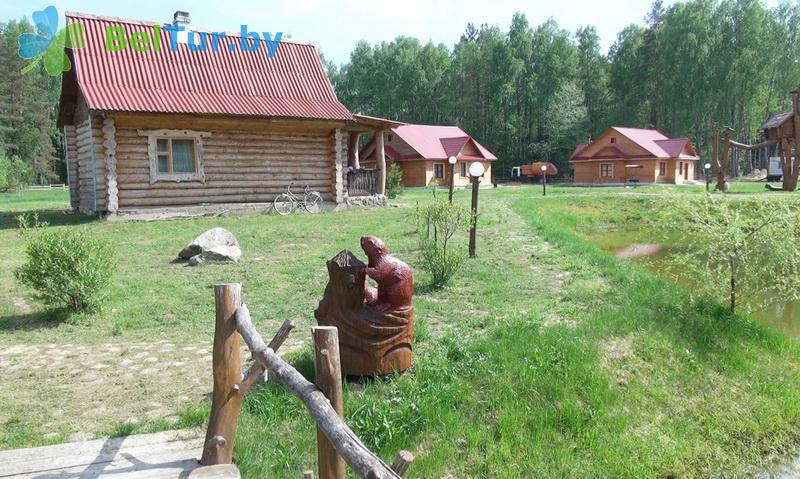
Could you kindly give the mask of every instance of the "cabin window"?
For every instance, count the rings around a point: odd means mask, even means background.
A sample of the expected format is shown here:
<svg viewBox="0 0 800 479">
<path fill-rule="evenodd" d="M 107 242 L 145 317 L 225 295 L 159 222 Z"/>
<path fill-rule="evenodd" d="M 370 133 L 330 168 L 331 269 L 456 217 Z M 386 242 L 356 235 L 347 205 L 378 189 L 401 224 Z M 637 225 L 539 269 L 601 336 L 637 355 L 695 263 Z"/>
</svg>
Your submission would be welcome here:
<svg viewBox="0 0 800 479">
<path fill-rule="evenodd" d="M 467 163 L 465 162 L 461 162 L 460 165 L 460 176 L 463 177 L 467 177 Z"/>
<path fill-rule="evenodd" d="M 613 177 L 613 163 L 601 163 L 600 166 L 600 176 L 603 178 L 609 178 Z"/>
<path fill-rule="evenodd" d="M 138 130 L 139 135 L 148 137 L 148 153 L 150 164 L 150 182 L 154 183 L 158 181 L 196 181 L 205 182 L 205 177 L 203 169 L 203 148 L 202 139 L 208 137 L 211 133 L 186 130 L 163 130 Z"/>
<path fill-rule="evenodd" d="M 157 142 L 158 174 L 183 173 L 193 173 L 197 172 L 197 164 L 194 145 L 194 140 L 163 138 L 165 139 L 158 138 Z"/>
<path fill-rule="evenodd" d="M 393 140 L 393 134 L 388 134 L 387 139 L 388 142 L 392 142 Z"/>
<path fill-rule="evenodd" d="M 443 179 L 444 177 L 444 165 L 440 163 L 437 163 L 433 165 L 434 178 L 437 179 Z"/>
<path fill-rule="evenodd" d="M 610 143 L 615 144 L 617 139 L 615 138 L 617 137 L 611 137 L 610 142 Z"/>
<path fill-rule="evenodd" d="M 665 176 L 666 174 L 666 162 L 660 162 L 659 165 L 659 176 Z"/>
<path fill-rule="evenodd" d="M 679 162 L 679 174 L 683 175 L 683 162 Z"/>
</svg>

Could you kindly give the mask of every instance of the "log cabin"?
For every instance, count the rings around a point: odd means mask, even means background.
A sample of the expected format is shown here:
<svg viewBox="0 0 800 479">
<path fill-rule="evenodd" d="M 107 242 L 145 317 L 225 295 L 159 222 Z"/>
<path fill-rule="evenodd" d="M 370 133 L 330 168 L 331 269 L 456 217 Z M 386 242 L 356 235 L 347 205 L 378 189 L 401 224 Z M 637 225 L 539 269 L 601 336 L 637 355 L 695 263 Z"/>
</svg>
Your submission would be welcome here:
<svg viewBox="0 0 800 479">
<path fill-rule="evenodd" d="M 353 145 L 363 132 L 384 130 L 399 123 L 351 114 L 337 99 L 314 45 L 283 39 L 272 57 L 267 56 L 263 38 L 261 47 L 246 52 L 237 33 L 225 34 L 215 51 L 190 49 L 185 35 L 173 51 L 167 26 L 179 25 L 193 32 L 187 12 L 176 12 L 172 24 L 130 20 L 67 12 L 66 23 L 83 23 L 85 47 L 65 50 L 73 68 L 63 73 L 58 122 L 64 133 L 71 206 L 82 213 L 104 215 L 154 208 L 270 202 L 291 184 L 299 194 L 305 185 L 320 192 L 326 201 L 347 202 L 346 167 L 356 161 Z M 106 46 L 108 28 L 123 29 L 127 38 L 146 37 L 162 48 L 111 50 Z M 385 159 L 377 159 L 378 178 L 385 179 Z M 383 193 L 383 181 L 368 193 Z"/>
<path fill-rule="evenodd" d="M 366 166 L 373 164 L 380 149 L 376 147 L 376 140 L 382 141 L 385 160 L 390 164 L 397 164 L 401 170 L 403 187 L 423 187 L 433 183 L 439 186 L 449 186 L 451 174 L 456 187 L 468 186 L 470 182 L 468 172 L 469 164 L 477 161 L 483 163 L 485 169 L 484 178 L 491 178 L 491 166 L 498 159 L 494 154 L 457 126 L 443 126 L 408 124 L 402 124 L 385 131 L 382 138 L 374 138 L 366 144 L 359 155 Z M 456 164 L 452 167 L 447 160 L 452 156 L 456 157 Z"/>
<path fill-rule="evenodd" d="M 698 157 L 690 140 L 686 138 L 669 138 L 657 130 L 616 127 L 610 127 L 592 141 L 577 146 L 570 158 L 570 162 L 574 170 L 574 183 L 580 185 L 611 185 L 667 183 L 678 184 L 695 180 L 695 168 Z"/>
</svg>

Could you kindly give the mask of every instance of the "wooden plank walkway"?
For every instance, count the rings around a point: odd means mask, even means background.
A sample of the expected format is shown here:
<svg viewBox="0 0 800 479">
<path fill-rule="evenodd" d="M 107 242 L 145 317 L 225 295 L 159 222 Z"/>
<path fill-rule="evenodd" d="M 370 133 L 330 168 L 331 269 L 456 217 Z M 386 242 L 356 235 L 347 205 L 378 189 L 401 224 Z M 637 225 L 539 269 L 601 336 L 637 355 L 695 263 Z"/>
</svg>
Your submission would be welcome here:
<svg viewBox="0 0 800 479">
<path fill-rule="evenodd" d="M 240 477 L 237 469 L 233 466 L 216 466 L 201 468 L 198 461 L 202 451 L 203 433 L 197 430 L 183 430 L 95 440 L 34 448 L 0 451 L 0 478 L 30 479 L 97 479 L 101 478 L 130 479 L 236 479 Z"/>
</svg>

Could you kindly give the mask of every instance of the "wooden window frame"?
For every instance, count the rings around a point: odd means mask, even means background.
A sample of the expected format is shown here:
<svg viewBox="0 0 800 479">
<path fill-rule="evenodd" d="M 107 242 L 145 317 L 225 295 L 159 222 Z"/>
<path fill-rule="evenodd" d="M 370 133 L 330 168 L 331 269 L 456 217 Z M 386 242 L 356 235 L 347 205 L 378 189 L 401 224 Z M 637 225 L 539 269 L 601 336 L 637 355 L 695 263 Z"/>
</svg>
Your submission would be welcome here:
<svg viewBox="0 0 800 479">
<path fill-rule="evenodd" d="M 160 129 L 156 130 L 138 130 L 139 136 L 147 137 L 148 141 L 148 151 L 150 178 L 151 184 L 161 181 L 183 182 L 194 181 L 205 183 L 206 179 L 204 171 L 203 139 L 211 136 L 210 132 L 187 130 Z M 172 172 L 159 172 L 158 161 L 159 153 L 157 147 L 158 140 L 169 140 L 169 153 L 171 158 L 171 140 L 193 140 L 194 144 L 194 152 L 195 172 L 176 173 Z"/>
<path fill-rule="evenodd" d="M 459 173 L 462 178 L 468 177 L 468 171 L 467 162 L 461 162 L 460 165 L 460 169 Z"/>
<path fill-rule="evenodd" d="M 434 163 L 433 166 L 433 178 L 438 180 L 439 179 L 444 179 L 445 173 L 445 168 L 444 163 Z M 437 176 L 437 166 L 441 168 L 441 176 Z"/>
<path fill-rule="evenodd" d="M 660 161 L 659 164 L 658 176 L 666 176 L 667 165 L 667 161 Z"/>
<path fill-rule="evenodd" d="M 613 178 L 614 176 L 614 163 L 600 163 L 599 166 L 599 170 L 600 178 Z M 605 176 L 603 168 L 605 166 L 609 166 L 609 174 Z"/>
<path fill-rule="evenodd" d="M 612 144 L 616 144 L 617 140 L 617 138 L 615 137 L 611 137 L 610 139 L 610 143 Z"/>
</svg>

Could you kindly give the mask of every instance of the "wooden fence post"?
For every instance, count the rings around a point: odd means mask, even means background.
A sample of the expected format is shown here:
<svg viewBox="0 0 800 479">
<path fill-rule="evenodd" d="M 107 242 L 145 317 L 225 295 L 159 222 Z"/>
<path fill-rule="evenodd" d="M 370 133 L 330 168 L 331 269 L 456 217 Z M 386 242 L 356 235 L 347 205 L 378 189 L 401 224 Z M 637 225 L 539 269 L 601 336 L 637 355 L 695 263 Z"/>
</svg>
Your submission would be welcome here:
<svg viewBox="0 0 800 479">
<path fill-rule="evenodd" d="M 315 351 L 315 363 L 316 385 L 330 402 L 333 408 L 339 416 L 343 417 L 343 393 L 337 328 L 328 326 L 318 326 L 312 328 L 312 333 Z M 345 479 L 345 461 L 337 452 L 322 429 L 318 425 L 317 436 L 319 479 Z"/>
<path fill-rule="evenodd" d="M 213 386 L 212 407 L 201 460 L 201 465 L 227 464 L 231 463 L 239 415 L 244 395 L 240 383 L 242 379 L 240 358 L 239 339 L 235 314 L 241 303 L 241 283 L 216 285 L 214 291 L 215 295 L 216 317 L 212 362 L 213 372 Z"/>
<path fill-rule="evenodd" d="M 408 470 L 410 466 L 414 460 L 414 457 L 412 453 L 408 451 L 402 450 L 397 455 L 392 463 L 391 467 L 398 475 L 402 477 Z"/>
</svg>

